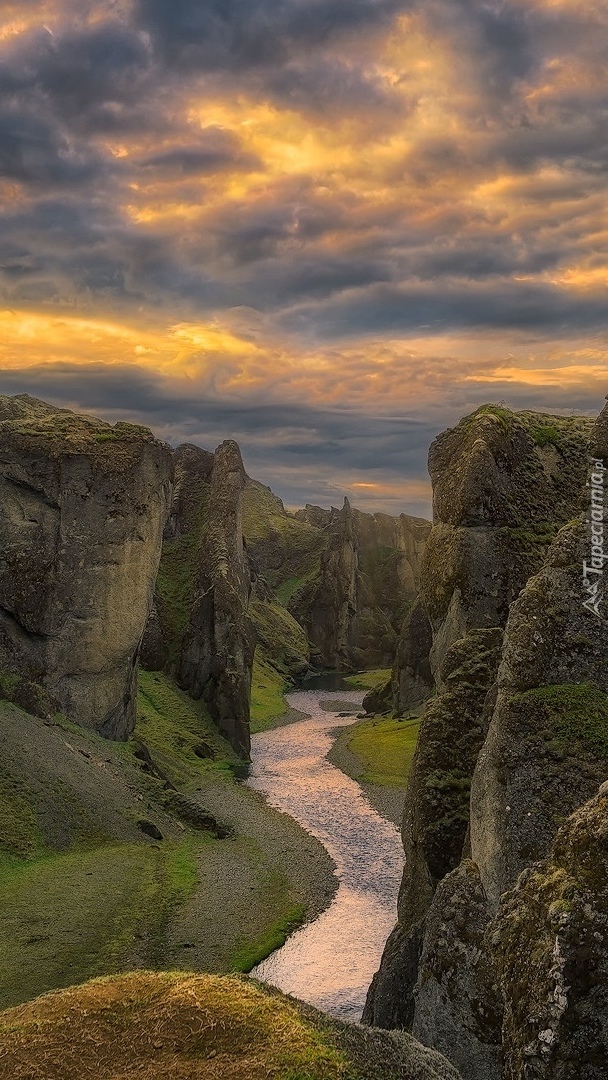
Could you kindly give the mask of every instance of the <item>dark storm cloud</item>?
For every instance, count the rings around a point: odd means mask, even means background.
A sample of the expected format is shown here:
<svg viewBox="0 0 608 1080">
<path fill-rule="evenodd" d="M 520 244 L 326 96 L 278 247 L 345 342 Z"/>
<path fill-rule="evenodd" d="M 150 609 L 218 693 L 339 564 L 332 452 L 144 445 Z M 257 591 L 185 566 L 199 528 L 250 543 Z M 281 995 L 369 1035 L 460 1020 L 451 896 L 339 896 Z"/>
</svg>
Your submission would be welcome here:
<svg viewBox="0 0 608 1080">
<path fill-rule="evenodd" d="M 211 0 L 197 5 L 190 0 L 138 0 L 135 6 L 136 23 L 149 33 L 157 52 L 172 64 L 178 57 L 181 66 L 212 71 L 228 67 L 231 71 L 283 64 L 300 51 L 322 44 L 338 35 L 368 26 L 374 29 L 408 6 L 399 0 L 274 0 Z"/>
<path fill-rule="evenodd" d="M 108 171 L 108 164 L 96 150 L 83 146 L 77 146 L 70 142 L 55 124 L 37 116 L 33 110 L 11 108 L 0 110 L 0 176 L 46 191 L 50 188 L 82 188 Z"/>
<path fill-rule="evenodd" d="M 225 438 L 235 438 L 241 444 L 249 474 L 271 484 L 285 500 L 293 505 L 303 493 L 309 501 L 329 498 L 324 492 L 323 470 L 330 461 L 333 472 L 354 472 L 359 479 L 374 481 L 389 477 L 402 484 L 405 476 L 426 481 L 426 453 L 435 432 L 433 425 L 413 418 L 375 416 L 356 411 L 321 409 L 304 405 L 280 404 L 252 400 L 240 404 L 232 400 L 208 398 L 194 383 L 161 378 L 134 367 L 58 364 L 0 373 L 0 394 L 27 393 L 63 406 L 89 411 L 110 420 L 133 419 L 150 426 L 158 436 L 176 444 L 187 440 L 212 449 Z M 281 473 L 300 474 L 300 482 L 281 487 Z M 336 499 L 345 493 L 335 490 Z"/>
<path fill-rule="evenodd" d="M 308 59 L 286 64 L 274 72 L 267 74 L 263 84 L 274 100 L 289 108 L 317 113 L 328 110 L 350 113 L 354 110 L 364 110 L 372 114 L 377 110 L 397 110 L 402 116 L 404 111 L 401 101 L 390 93 L 381 79 L 339 59 L 314 56 Z"/>
<path fill-rule="evenodd" d="M 313 337 L 335 339 L 377 334 L 440 332 L 465 328 L 531 329 L 580 333 L 603 327 L 606 322 L 606 303 L 604 298 L 572 297 L 552 285 L 499 280 L 494 284 L 473 285 L 458 281 L 439 290 L 426 286 L 393 287 L 380 285 L 364 290 L 354 290 L 313 307 L 302 305 L 282 314 L 278 322 L 287 330 L 309 334 Z"/>
<path fill-rule="evenodd" d="M 102 199 L 92 203 L 82 192 L 67 198 L 45 198 L 25 209 L 0 211 L 0 297 L 11 305 L 52 299 L 62 306 L 89 305 L 92 300 L 111 301 L 120 305 L 153 304 L 157 308 L 169 307 L 173 318 L 196 305 L 225 306 L 233 293 L 217 283 L 204 272 L 181 261 L 162 235 L 141 231 Z"/>
<path fill-rule="evenodd" d="M 180 144 L 168 150 L 142 158 L 139 163 L 141 168 L 167 171 L 175 175 L 196 175 L 218 172 L 228 168 L 237 170 L 264 169 L 260 159 L 244 152 L 240 141 L 234 133 L 217 127 L 206 127 L 201 133 L 197 143 Z"/>
<path fill-rule="evenodd" d="M 159 121 L 158 109 L 145 116 L 155 86 L 151 81 L 151 56 L 149 44 L 141 32 L 119 20 L 110 18 L 93 27 L 61 27 L 54 33 L 46 29 L 37 29 L 20 36 L 6 47 L 0 72 L 0 93 L 11 96 L 13 101 L 34 103 L 74 132 L 91 134 L 96 131 L 110 132 L 151 126 Z"/>
</svg>

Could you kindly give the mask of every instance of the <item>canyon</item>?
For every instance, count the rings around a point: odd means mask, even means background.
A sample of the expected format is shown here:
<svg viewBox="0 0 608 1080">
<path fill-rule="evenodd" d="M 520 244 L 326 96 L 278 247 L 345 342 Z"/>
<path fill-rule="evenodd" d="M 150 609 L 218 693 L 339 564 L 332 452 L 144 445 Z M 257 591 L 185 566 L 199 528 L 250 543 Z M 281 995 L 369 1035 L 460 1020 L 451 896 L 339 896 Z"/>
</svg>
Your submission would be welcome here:
<svg viewBox="0 0 608 1080">
<path fill-rule="evenodd" d="M 392 1066 L 367 1058 L 366 1077 L 460 1077 L 464 1080 L 569 1080 L 575 1071 L 587 1080 L 600 1080 L 608 1047 L 608 1012 L 604 986 L 608 916 L 608 703 L 605 664 L 608 623 L 583 602 L 582 567 L 590 557 L 590 521 L 606 520 L 590 513 L 590 477 L 608 468 L 608 405 L 597 420 L 484 405 L 437 438 L 429 451 L 434 520 L 364 513 L 350 505 L 289 511 L 269 488 L 246 474 L 238 444 L 228 439 L 213 452 L 188 443 L 173 450 L 133 423 L 112 425 L 22 396 L 0 399 L 0 731 L 5 751 L 0 777 L 4 808 L 0 888 L 24 943 L 4 984 L 7 1006 L 100 972 L 192 965 L 199 972 L 248 971 L 306 919 L 320 915 L 336 890 L 330 857 L 320 843 L 280 816 L 240 782 L 251 771 L 252 732 L 274 728 L 289 743 L 290 726 L 304 722 L 284 698 L 313 669 L 327 669 L 347 675 L 369 669 L 392 669 L 367 684 L 366 715 L 406 726 L 420 718 L 420 731 L 407 782 L 401 835 L 405 858 L 395 924 L 369 991 L 358 1038 L 386 1053 L 388 1029 L 396 1049 Z M 106 897 L 104 918 L 114 918 L 103 952 L 90 936 L 99 912 L 94 905 L 79 931 L 87 949 L 60 969 L 50 950 L 41 964 L 19 889 L 28 887 L 31 906 L 43 885 L 71 911 L 76 881 L 87 877 Z M 19 963 L 33 948 L 31 975 L 18 974 Z M 108 869 L 118 857 L 123 868 L 121 883 Z M 217 895 L 217 918 L 204 906 Z"/>
</svg>

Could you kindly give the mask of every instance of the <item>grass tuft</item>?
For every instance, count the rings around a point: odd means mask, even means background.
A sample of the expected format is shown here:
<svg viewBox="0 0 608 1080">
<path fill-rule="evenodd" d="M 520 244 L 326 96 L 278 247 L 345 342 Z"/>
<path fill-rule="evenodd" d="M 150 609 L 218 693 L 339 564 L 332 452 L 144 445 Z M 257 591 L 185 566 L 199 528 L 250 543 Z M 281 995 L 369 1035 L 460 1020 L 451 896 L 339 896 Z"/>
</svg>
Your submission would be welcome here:
<svg viewBox="0 0 608 1080">
<path fill-rule="evenodd" d="M 44 1075 L 45 1080 L 76 1080 L 89 1075 L 101 1080 L 136 1074 L 144 1080 L 200 1080 L 217 1077 L 232 1080 L 352 1080 L 358 1075 L 322 1030 L 317 1030 L 294 1003 L 276 993 L 269 993 L 243 977 L 141 972 L 133 972 L 119 977 L 99 979 L 42 998 L 0 1015 L 3 1049 L 3 1076 Z"/>
</svg>

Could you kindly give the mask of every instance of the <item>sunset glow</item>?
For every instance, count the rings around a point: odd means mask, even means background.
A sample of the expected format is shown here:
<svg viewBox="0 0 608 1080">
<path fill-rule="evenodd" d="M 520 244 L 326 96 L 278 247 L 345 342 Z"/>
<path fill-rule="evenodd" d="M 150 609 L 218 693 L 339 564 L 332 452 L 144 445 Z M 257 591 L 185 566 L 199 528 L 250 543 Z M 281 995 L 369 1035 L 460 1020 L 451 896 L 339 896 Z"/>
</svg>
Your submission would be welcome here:
<svg viewBox="0 0 608 1080">
<path fill-rule="evenodd" d="M 33 3 L 0 5 L 3 96 L 0 114 L 0 210 L 2 217 L 0 356 L 2 393 L 30 392 L 62 404 L 150 424 L 161 437 L 213 445 L 223 437 L 239 438 L 249 471 L 276 488 L 288 503 L 331 500 L 348 491 L 362 507 L 419 512 L 429 505 L 423 459 L 435 432 L 485 400 L 502 400 L 510 406 L 597 413 L 605 395 L 608 281 L 605 122 L 607 5 L 570 0 L 438 1 L 427 4 L 399 0 L 225 1 L 221 9 L 187 0 L 138 0 L 101 4 Z"/>
</svg>

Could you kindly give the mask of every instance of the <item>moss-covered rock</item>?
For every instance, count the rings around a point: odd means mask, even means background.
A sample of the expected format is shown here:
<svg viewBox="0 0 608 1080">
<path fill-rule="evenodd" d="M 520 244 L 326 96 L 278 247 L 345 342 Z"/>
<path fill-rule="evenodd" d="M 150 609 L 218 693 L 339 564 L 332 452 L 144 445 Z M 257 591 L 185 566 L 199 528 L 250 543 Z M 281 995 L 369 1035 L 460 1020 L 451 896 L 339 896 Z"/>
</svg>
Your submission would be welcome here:
<svg viewBox="0 0 608 1080">
<path fill-rule="evenodd" d="M 0 518 L 0 665 L 33 683 L 41 684 L 70 719 L 112 738 L 125 739 L 135 722 L 135 685 L 138 650 L 149 610 L 160 556 L 162 531 L 168 510 L 171 475 L 170 449 L 157 441 L 147 429 L 128 424 L 109 425 L 100 420 L 56 408 L 26 395 L 0 398 Z"/>
<path fill-rule="evenodd" d="M 178 683 L 195 699 L 203 698 L 219 730 L 242 757 L 249 758 L 251 679 L 255 641 L 255 630 L 248 612 L 251 589 L 251 571 L 244 547 L 242 521 L 245 474 L 238 445 L 226 440 L 216 451 L 211 477 L 208 517 L 204 534 L 193 602 L 183 640 L 177 672 Z"/>
<path fill-rule="evenodd" d="M 598 794 L 570 817 L 557 834 L 544 861 L 523 872 L 514 889 L 504 897 L 498 915 L 487 932 L 488 952 L 493 951 L 505 1004 L 503 1032 L 504 1080 L 517 1080 L 525 1075 L 540 1080 L 567 1080 L 578 1075 L 586 1080 L 601 1080 L 605 1075 L 608 1052 L 608 787 L 605 783 Z"/>
<path fill-rule="evenodd" d="M 430 664 L 437 678 L 446 648 L 470 628 L 505 625 L 509 606 L 532 575 L 541 568 L 548 548 L 560 527 L 579 513 L 588 460 L 588 442 L 594 425 L 590 419 L 529 412 L 514 413 L 500 407 L 484 406 L 436 439 L 429 450 L 429 469 L 433 483 L 434 526 L 424 556 L 421 575 L 421 598 L 434 632 Z M 560 436 L 551 446 L 539 445 L 535 433 L 550 425 Z"/>
<path fill-rule="evenodd" d="M 532 578 L 510 609 L 498 679 L 498 696 L 488 735 L 476 767 L 471 796 L 471 838 L 473 859 L 478 863 L 486 891 L 494 905 L 527 865 L 543 856 L 562 821 L 593 793 L 606 775 L 607 763 L 604 727 L 607 718 L 606 693 L 608 687 L 605 660 L 608 649 L 608 624 L 584 607 L 581 580 L 587 540 L 583 521 L 567 525 L 559 534 L 540 573 Z"/>
<path fill-rule="evenodd" d="M 425 920 L 423 941 L 418 968 L 418 978 L 414 993 L 416 1005 L 412 1031 L 422 1042 L 444 1052 L 463 1076 L 480 1080 L 501 1080 L 501 1035 L 503 1003 L 492 958 L 485 947 L 485 937 L 491 914 L 476 864 L 465 858 L 462 863 L 439 883 Z"/>
<path fill-rule="evenodd" d="M 409 1025 L 414 1017 L 414 989 L 418 976 L 419 947 L 424 935 L 424 920 L 438 882 L 458 865 L 461 859 L 469 822 L 469 802 L 471 778 L 490 718 L 486 702 L 496 676 L 503 632 L 498 628 L 473 631 L 452 646 L 445 656 L 442 671 L 443 692 L 428 703 L 422 718 L 416 751 L 409 776 L 402 827 L 402 836 L 405 854 L 405 869 L 398 900 L 398 926 L 387 943 L 379 975 L 369 993 L 364 1015 L 366 1022 L 386 1026 L 399 1022 L 399 1026 Z M 399 1000 L 395 1002 L 394 977 L 391 973 L 400 967 Z"/>
</svg>

